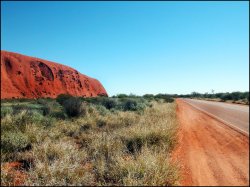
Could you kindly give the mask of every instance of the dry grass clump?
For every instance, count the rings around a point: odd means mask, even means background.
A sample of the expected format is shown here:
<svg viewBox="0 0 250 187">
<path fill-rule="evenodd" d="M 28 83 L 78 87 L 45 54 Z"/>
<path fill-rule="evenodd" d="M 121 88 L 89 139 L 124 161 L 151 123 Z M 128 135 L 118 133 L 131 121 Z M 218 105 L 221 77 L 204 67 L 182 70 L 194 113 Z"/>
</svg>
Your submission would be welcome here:
<svg viewBox="0 0 250 187">
<path fill-rule="evenodd" d="M 31 161 L 29 169 L 25 172 L 28 176 L 23 185 L 131 185 L 176 185 L 178 182 L 178 168 L 174 164 L 169 162 L 169 154 L 175 145 L 177 125 L 174 103 L 167 103 L 153 102 L 150 107 L 146 107 L 142 112 L 131 111 L 115 110 L 111 107 L 112 111 L 105 108 L 99 105 L 86 105 L 85 114 L 74 118 L 60 119 L 54 120 L 51 125 L 44 125 L 44 116 L 36 123 L 34 119 L 38 119 L 38 115 L 33 119 L 27 119 L 21 114 L 14 116 L 7 115 L 0 120 L 5 124 L 1 128 L 7 134 L 14 129 L 16 133 L 22 133 L 31 145 L 31 149 L 17 152 L 14 157 L 9 155 L 13 154 L 13 150 L 9 150 L 5 157 L 10 161 L 27 160 Z M 17 122 L 17 119 L 24 119 L 22 123 Z"/>
<path fill-rule="evenodd" d="M 57 142 L 53 142 L 50 140 L 44 140 L 46 141 L 42 144 L 35 146 L 32 152 L 34 160 L 35 165 L 29 172 L 29 180 L 26 181 L 26 185 L 61 185 L 82 185 L 84 184 L 89 185 L 93 184 L 94 178 L 91 172 L 91 168 L 87 158 L 87 153 L 82 150 L 78 150 L 75 144 L 68 140 L 61 140 Z"/>
<path fill-rule="evenodd" d="M 149 148 L 145 147 L 140 151 L 142 152 L 135 158 L 129 157 L 123 157 L 118 160 L 119 171 L 127 174 L 122 178 L 122 184 L 131 186 L 140 185 L 138 186 L 147 185 L 151 186 L 155 185 L 159 186 L 160 185 L 175 185 L 178 180 L 177 167 L 169 163 L 169 160 L 165 153 L 168 151 L 164 149 L 160 152 L 153 152 Z"/>
</svg>

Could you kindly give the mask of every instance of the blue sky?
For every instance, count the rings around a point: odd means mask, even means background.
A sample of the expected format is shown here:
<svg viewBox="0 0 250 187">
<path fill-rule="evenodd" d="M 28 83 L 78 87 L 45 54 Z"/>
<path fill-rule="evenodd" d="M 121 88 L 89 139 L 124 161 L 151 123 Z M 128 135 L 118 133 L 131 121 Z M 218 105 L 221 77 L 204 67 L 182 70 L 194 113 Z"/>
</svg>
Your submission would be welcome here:
<svg viewBox="0 0 250 187">
<path fill-rule="evenodd" d="M 1 14 L 1 49 L 49 60 L 70 66 L 87 75 L 98 79 L 105 87 L 109 95 L 121 93 L 142 95 L 148 93 L 154 94 L 163 93 L 170 93 L 185 94 L 193 91 L 202 92 L 211 92 L 212 88 L 216 92 L 249 91 L 249 2 L 1 2 L 2 7 Z"/>
</svg>

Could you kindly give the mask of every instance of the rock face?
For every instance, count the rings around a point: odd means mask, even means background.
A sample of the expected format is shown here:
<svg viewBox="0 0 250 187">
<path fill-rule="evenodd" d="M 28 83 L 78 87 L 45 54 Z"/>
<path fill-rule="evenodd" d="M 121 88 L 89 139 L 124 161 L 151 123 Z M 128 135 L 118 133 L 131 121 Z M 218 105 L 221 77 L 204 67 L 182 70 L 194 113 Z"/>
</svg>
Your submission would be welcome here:
<svg viewBox="0 0 250 187">
<path fill-rule="evenodd" d="M 99 81 L 95 79 L 89 77 L 80 73 L 76 70 L 67 66 L 44 60 L 15 53 L 5 51 L 1 51 L 1 99 L 18 98 L 34 98 L 47 97 L 54 98 L 61 94 L 69 94 L 75 96 L 91 97 L 100 96 L 107 96 L 107 92 Z"/>
</svg>

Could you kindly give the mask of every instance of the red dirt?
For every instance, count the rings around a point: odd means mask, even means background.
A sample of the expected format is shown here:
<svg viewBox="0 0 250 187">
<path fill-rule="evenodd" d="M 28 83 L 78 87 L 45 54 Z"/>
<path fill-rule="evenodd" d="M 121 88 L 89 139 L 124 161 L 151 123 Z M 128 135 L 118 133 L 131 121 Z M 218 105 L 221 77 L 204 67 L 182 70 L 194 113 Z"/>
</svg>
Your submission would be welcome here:
<svg viewBox="0 0 250 187">
<path fill-rule="evenodd" d="M 41 59 L 27 56 L 15 53 L 5 51 L 1 51 L 1 99 L 24 98 L 34 98 L 47 97 L 54 98 L 61 94 L 69 94 L 75 96 L 82 96 L 89 97 L 101 95 L 107 96 L 107 92 L 99 81 L 95 79 L 89 77 L 80 73 L 74 69 L 67 66 Z"/>
<path fill-rule="evenodd" d="M 177 99 L 177 114 L 180 125 L 180 129 L 178 134 L 179 144 L 173 153 L 173 160 L 178 162 L 179 161 L 181 165 L 182 176 L 181 185 L 186 186 L 195 185 L 193 186 L 208 185 L 206 186 L 214 185 L 218 186 L 223 185 L 229 186 L 236 185 L 244 185 L 249 186 L 249 138 L 234 130 L 222 123 L 197 110 L 180 99 Z"/>
<path fill-rule="evenodd" d="M 22 166 L 22 163 L 18 162 L 9 162 L 11 163 L 6 163 L 2 165 L 1 172 L 5 172 L 12 181 L 8 184 L 1 183 L 1 185 L 8 186 L 20 186 L 24 185 L 24 183 L 27 178 L 27 176 L 24 171 L 21 170 Z"/>
</svg>

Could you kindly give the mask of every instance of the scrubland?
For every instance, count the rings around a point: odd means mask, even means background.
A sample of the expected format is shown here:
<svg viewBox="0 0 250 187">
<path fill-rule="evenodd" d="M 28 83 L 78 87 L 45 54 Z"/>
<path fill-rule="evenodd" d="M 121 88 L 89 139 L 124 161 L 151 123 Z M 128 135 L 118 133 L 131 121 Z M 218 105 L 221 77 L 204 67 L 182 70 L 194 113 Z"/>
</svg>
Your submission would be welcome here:
<svg viewBox="0 0 250 187">
<path fill-rule="evenodd" d="M 140 97 L 132 98 L 127 97 L 107 98 L 103 97 L 95 98 L 76 98 L 68 96 L 61 96 L 56 99 L 45 99 L 18 101 L 2 101 L 1 106 L 1 185 L 177 185 L 179 180 L 178 169 L 178 165 L 170 161 L 170 154 L 176 144 L 176 132 L 178 128 L 175 111 L 175 102 L 172 100 L 152 99 L 148 99 Z M 22 163 L 20 167 L 11 171 L 6 169 L 6 164 L 16 162 Z M 21 175 L 16 175 L 15 170 L 21 171 L 23 180 L 16 180 Z"/>
</svg>

